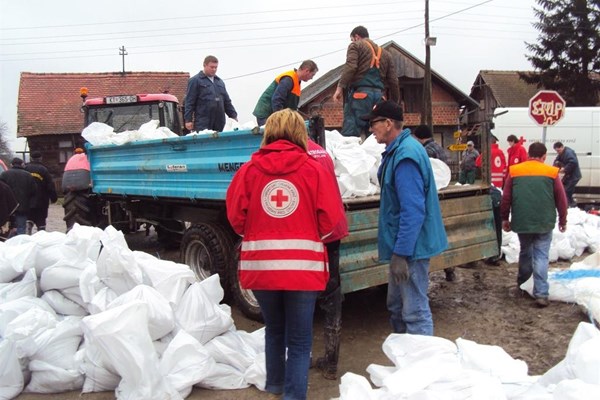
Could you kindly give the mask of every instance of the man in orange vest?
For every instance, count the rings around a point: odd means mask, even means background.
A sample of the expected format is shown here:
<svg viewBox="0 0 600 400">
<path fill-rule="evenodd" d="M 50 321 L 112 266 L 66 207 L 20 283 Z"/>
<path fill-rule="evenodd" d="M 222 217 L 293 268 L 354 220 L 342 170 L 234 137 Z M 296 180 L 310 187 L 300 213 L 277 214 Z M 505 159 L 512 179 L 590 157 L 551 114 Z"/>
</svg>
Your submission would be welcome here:
<svg viewBox="0 0 600 400">
<path fill-rule="evenodd" d="M 395 66 L 391 54 L 370 40 L 368 30 L 362 26 L 357 26 L 350 34 L 351 42 L 347 50 L 346 61 L 336 90 L 333 96 L 334 101 L 340 102 L 344 96 L 343 125 L 341 133 L 345 136 L 355 136 L 364 139 L 370 134 L 368 121 L 364 121 L 359 118 L 371 112 L 372 108 L 383 98 L 399 103 L 399 84 Z"/>
<path fill-rule="evenodd" d="M 276 77 L 274 81 L 269 86 L 261 95 L 252 114 L 257 118 L 258 126 L 263 126 L 268 118 L 273 112 L 288 108 L 297 111 L 301 93 L 301 82 L 306 82 L 311 80 L 318 71 L 316 63 L 311 60 L 306 60 L 301 63 L 298 69 L 285 72 Z"/>
</svg>

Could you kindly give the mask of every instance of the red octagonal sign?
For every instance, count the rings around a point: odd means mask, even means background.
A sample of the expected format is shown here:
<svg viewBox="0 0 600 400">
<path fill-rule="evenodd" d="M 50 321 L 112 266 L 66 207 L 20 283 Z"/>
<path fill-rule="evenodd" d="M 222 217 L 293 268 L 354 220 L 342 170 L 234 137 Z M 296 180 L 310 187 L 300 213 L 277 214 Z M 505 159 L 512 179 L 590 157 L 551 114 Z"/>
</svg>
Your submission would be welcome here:
<svg viewBox="0 0 600 400">
<path fill-rule="evenodd" d="M 529 100 L 529 115 L 539 126 L 550 126 L 554 125 L 564 117 L 566 102 L 556 91 L 541 90 Z"/>
</svg>

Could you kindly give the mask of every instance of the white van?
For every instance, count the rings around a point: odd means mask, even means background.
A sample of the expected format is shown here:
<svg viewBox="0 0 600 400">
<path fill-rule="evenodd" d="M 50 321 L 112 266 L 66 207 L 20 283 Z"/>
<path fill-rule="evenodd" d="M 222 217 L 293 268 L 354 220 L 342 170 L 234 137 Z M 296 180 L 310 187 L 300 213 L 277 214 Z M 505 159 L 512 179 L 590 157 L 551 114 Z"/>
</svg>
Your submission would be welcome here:
<svg viewBox="0 0 600 400">
<path fill-rule="evenodd" d="M 582 178 L 577 185 L 574 196 L 579 205 L 595 203 L 600 203 L 600 107 L 567 107 L 563 118 L 556 125 L 547 127 L 545 144 L 548 149 L 548 153 L 546 163 L 552 164 L 557 155 L 553 148 L 553 144 L 558 141 L 562 142 L 565 146 L 574 150 L 577 156 L 582 174 Z M 511 134 L 524 139 L 523 146 L 527 149 L 530 143 L 542 141 L 543 135 L 543 127 L 537 125 L 535 121 L 529 116 L 529 109 L 525 107 L 517 108 L 497 108 L 494 112 L 494 127 L 491 133 L 498 137 L 500 148 L 506 153 L 508 147 L 507 138 Z"/>
</svg>

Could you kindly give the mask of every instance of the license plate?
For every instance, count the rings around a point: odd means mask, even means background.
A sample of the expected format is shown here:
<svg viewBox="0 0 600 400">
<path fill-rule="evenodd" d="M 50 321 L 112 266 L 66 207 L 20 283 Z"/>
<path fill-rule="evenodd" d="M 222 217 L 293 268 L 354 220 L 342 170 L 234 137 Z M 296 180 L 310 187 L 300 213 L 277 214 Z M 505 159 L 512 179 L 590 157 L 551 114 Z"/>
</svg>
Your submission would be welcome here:
<svg viewBox="0 0 600 400">
<path fill-rule="evenodd" d="M 114 104 L 131 103 L 135 103 L 137 100 L 137 96 L 133 95 L 123 95 L 119 96 L 110 96 L 105 98 L 106 104 Z"/>
</svg>

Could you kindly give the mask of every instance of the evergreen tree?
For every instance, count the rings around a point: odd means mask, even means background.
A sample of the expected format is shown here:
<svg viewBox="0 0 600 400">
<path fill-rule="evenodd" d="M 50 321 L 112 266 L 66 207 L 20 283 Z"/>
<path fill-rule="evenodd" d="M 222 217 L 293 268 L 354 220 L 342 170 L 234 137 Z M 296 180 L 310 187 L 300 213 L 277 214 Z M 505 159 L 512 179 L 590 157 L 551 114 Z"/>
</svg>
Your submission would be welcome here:
<svg viewBox="0 0 600 400">
<path fill-rule="evenodd" d="M 527 57 L 535 69 L 535 73 L 520 73 L 521 78 L 527 82 L 549 90 L 557 90 L 570 106 L 594 106 L 599 103 L 600 79 L 600 0 L 536 0 L 540 7 L 534 9 L 539 22 L 534 23 L 534 27 L 540 32 L 537 43 L 525 43 L 530 53 Z"/>
</svg>

